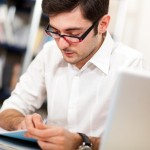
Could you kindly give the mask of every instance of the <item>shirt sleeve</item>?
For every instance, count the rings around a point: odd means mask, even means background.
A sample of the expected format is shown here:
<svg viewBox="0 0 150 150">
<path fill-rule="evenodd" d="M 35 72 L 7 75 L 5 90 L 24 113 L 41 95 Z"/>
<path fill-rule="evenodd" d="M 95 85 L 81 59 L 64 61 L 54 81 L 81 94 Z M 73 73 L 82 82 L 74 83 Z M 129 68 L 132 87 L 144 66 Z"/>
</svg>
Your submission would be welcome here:
<svg viewBox="0 0 150 150">
<path fill-rule="evenodd" d="M 36 57 L 32 62 L 25 73 L 21 76 L 20 80 L 17 84 L 15 89 L 14 90 L 11 94 L 11 95 L 8 99 L 4 101 L 3 106 L 2 106 L 0 111 L 2 111 L 8 109 L 15 109 L 19 111 L 25 115 L 26 114 L 28 114 L 34 112 L 35 110 L 40 108 L 44 102 L 46 97 L 45 83 L 44 76 L 44 58 L 46 54 L 46 50 L 42 50 Z"/>
</svg>

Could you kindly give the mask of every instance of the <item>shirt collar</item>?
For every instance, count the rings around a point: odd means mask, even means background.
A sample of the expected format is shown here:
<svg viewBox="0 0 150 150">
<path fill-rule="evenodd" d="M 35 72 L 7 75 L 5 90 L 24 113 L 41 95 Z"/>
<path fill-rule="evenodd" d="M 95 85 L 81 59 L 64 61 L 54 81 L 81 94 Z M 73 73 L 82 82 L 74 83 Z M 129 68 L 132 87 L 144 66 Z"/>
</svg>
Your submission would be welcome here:
<svg viewBox="0 0 150 150">
<path fill-rule="evenodd" d="M 110 59 L 112 51 L 114 46 L 114 42 L 109 33 L 108 31 L 104 40 L 104 41 L 99 49 L 95 54 L 89 61 L 90 62 L 96 66 L 105 73 L 108 74 L 110 63 Z"/>
</svg>

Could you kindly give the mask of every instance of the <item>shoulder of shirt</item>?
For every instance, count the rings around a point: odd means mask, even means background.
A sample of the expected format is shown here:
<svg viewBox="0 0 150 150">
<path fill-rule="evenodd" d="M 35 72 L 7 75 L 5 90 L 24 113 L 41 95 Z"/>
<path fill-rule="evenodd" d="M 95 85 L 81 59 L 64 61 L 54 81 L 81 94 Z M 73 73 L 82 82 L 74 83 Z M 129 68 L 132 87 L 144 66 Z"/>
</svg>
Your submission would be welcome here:
<svg viewBox="0 0 150 150">
<path fill-rule="evenodd" d="M 137 58 L 142 58 L 143 56 L 143 54 L 139 51 L 136 49 L 130 47 L 120 42 L 116 42 L 115 46 L 116 44 L 114 51 L 114 53 L 116 53 L 120 55 L 123 55 L 128 57 Z"/>
<path fill-rule="evenodd" d="M 62 54 L 55 41 L 51 40 L 53 41 L 46 42 L 41 50 L 32 62 L 32 65 L 37 64 L 43 64 L 47 66 L 57 66 L 57 64 L 59 64 L 63 61 L 64 63 Z"/>
</svg>

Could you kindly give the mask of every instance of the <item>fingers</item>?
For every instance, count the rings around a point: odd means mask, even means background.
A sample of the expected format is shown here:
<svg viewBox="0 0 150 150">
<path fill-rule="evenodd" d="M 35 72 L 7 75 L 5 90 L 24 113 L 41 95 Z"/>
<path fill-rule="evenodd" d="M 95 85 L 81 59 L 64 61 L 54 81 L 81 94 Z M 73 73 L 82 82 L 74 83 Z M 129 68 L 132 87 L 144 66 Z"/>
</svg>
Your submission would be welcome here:
<svg viewBox="0 0 150 150">
<path fill-rule="evenodd" d="M 48 140 L 51 138 L 55 139 L 54 138 L 56 137 L 60 139 L 58 140 L 62 139 L 58 137 L 63 137 L 65 135 L 66 131 L 66 130 L 60 127 L 50 126 L 46 126 L 46 128 L 44 129 L 32 128 L 28 129 L 28 133 L 30 134 L 27 134 L 28 137 L 37 138 L 35 139 L 47 141 Z"/>
<path fill-rule="evenodd" d="M 36 114 L 30 115 L 26 115 L 19 125 L 18 125 L 17 129 L 20 129 L 18 130 L 23 129 L 29 129 L 33 128 L 44 129 L 46 128 L 44 122 L 43 124 L 42 117 L 40 115 L 35 113 Z"/>
<path fill-rule="evenodd" d="M 46 128 L 44 123 L 43 125 L 42 117 L 38 114 L 34 113 L 36 114 L 31 115 L 27 115 L 25 118 L 25 121 L 24 121 L 27 128 L 27 131 L 25 135 L 27 137 L 36 138 L 37 140 L 38 136 L 36 136 L 36 130 L 34 129 L 45 129 Z"/>
<path fill-rule="evenodd" d="M 38 114 L 33 114 L 32 118 L 33 116 L 32 120 L 33 118 L 34 127 L 40 129 L 45 129 L 46 127 L 43 122 L 42 117 Z"/>
<path fill-rule="evenodd" d="M 29 129 L 28 130 L 28 131 L 26 135 L 28 137 L 30 137 L 38 139 L 45 139 L 51 136 L 50 134 L 50 132 L 51 134 L 50 129 L 46 128 L 48 129 L 41 129 L 35 128 L 31 128 Z"/>
<path fill-rule="evenodd" d="M 33 121 L 33 115 L 27 115 L 25 118 L 25 123 L 27 127 L 27 129 L 32 128 L 36 127 L 35 126 L 35 123 Z"/>
<path fill-rule="evenodd" d="M 33 138 L 37 139 L 39 145 L 42 149 L 43 150 L 48 150 L 46 149 L 55 150 L 65 150 L 76 149 L 76 144 L 74 143 L 75 141 L 74 134 L 65 129 L 61 127 L 53 126 L 46 126 L 46 128 L 44 129 L 33 128 L 29 129 L 27 133 L 26 132 L 26 137 Z M 68 142 L 69 140 L 69 144 Z"/>
<path fill-rule="evenodd" d="M 42 117 L 38 114 L 34 113 L 36 114 L 31 115 L 27 115 L 25 118 L 25 123 L 28 129 L 33 128 L 37 128 L 41 129 L 45 127 L 43 123 L 42 122 Z"/>
</svg>

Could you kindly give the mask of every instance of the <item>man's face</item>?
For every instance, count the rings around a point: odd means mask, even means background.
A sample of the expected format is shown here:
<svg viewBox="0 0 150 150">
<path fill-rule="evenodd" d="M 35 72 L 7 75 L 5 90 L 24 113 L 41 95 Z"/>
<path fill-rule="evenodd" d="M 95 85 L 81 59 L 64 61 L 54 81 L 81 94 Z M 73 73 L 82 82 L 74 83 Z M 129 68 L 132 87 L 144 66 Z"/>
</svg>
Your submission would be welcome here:
<svg viewBox="0 0 150 150">
<path fill-rule="evenodd" d="M 69 63 L 76 65 L 79 69 L 94 55 L 99 48 L 102 42 L 102 35 L 99 34 L 95 35 L 94 30 L 93 28 L 92 30 L 82 42 L 78 43 L 71 43 L 67 41 L 63 38 L 61 37 L 55 40 L 58 46 L 62 53 L 64 60 Z M 80 37 L 93 23 L 88 20 L 84 19 L 79 8 L 80 7 L 78 7 L 73 10 L 74 11 L 59 14 L 54 16 L 50 16 L 50 25 L 54 31 L 54 32 L 58 32 L 59 34 L 66 35 L 71 35 Z"/>
</svg>

